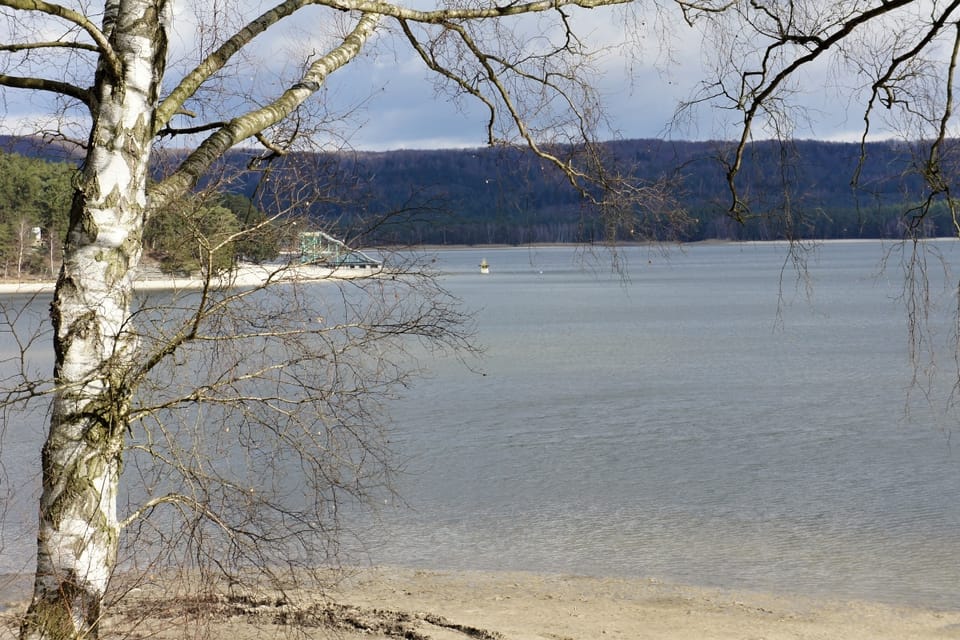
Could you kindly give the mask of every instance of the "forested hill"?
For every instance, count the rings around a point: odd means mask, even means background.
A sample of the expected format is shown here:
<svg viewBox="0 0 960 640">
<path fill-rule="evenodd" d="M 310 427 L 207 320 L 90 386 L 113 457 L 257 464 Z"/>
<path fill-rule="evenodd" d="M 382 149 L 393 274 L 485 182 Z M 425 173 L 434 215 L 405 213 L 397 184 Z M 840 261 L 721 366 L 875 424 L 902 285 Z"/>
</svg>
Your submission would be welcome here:
<svg viewBox="0 0 960 640">
<path fill-rule="evenodd" d="M 460 150 L 405 150 L 377 153 L 340 153 L 299 159 L 308 165 L 292 168 L 297 160 L 288 160 L 275 170 L 303 180 L 316 175 L 330 190 L 309 209 L 314 216 L 341 223 L 344 237 L 373 229 L 363 241 L 444 244 L 477 244 L 593 241 L 602 235 L 596 216 L 567 185 L 564 175 L 516 147 Z M 786 236 L 783 210 L 789 209 L 789 233 L 795 236 L 825 238 L 902 237 L 902 214 L 920 199 L 921 182 L 914 169 L 914 150 L 901 142 L 872 143 L 866 147 L 866 157 L 855 189 L 852 185 L 862 151 L 859 144 L 799 141 L 786 148 L 772 141 L 752 144 L 744 161 L 739 186 L 756 217 L 734 222 L 726 213 L 731 202 L 720 154 L 730 150 L 721 143 L 632 140 L 606 143 L 605 152 L 640 183 L 670 178 L 677 197 L 695 223 L 681 231 L 678 239 L 690 241 L 709 239 L 774 239 Z M 673 239 L 672 230 L 640 226 L 620 229 L 620 240 L 642 240 L 652 236 Z M 930 235 L 952 234 L 954 225 L 942 211 L 924 222 L 924 232 Z"/>
<path fill-rule="evenodd" d="M 263 188 L 272 184 L 297 184 L 298 209 L 346 236 L 364 235 L 363 242 L 458 244 L 596 241 L 600 234 L 596 219 L 555 170 L 517 148 L 483 148 L 463 150 L 356 152 L 287 156 L 272 164 L 269 175 L 258 171 L 231 182 L 230 190 L 252 196 L 267 210 L 292 204 L 290 195 Z M 678 199 L 696 222 L 679 233 L 680 240 L 727 239 L 774 239 L 786 235 L 783 211 L 789 209 L 790 234 L 821 238 L 872 238 L 901 236 L 902 215 L 920 196 L 920 181 L 916 173 L 913 149 L 903 142 L 870 143 L 866 148 L 866 158 L 855 189 L 852 185 L 862 150 L 858 144 L 798 140 L 786 147 L 774 142 L 754 142 L 747 154 L 739 185 L 756 215 L 744 221 L 732 221 L 726 214 L 730 200 L 720 159 L 730 146 L 723 143 L 646 140 L 607 142 L 605 152 L 639 183 L 668 178 Z M 7 138 L 0 146 L 22 155 L 62 160 L 70 156 L 54 146 L 38 146 L 28 139 Z M 942 211 L 923 223 L 927 235 L 952 234 L 953 224 Z M 640 226 L 622 229 L 622 240 L 639 240 L 659 232 Z M 253 152 L 236 151 L 227 162 L 234 168 L 246 167 Z"/>
<path fill-rule="evenodd" d="M 736 222 L 727 215 L 731 200 L 720 155 L 724 150 L 722 143 L 634 140 L 607 143 L 606 150 L 624 172 L 630 173 L 639 183 L 670 179 L 676 197 L 696 222 L 680 232 L 680 240 L 783 238 L 787 232 L 782 211 L 789 209 L 791 235 L 822 238 L 902 237 L 901 215 L 919 199 L 922 185 L 913 167 L 912 149 L 899 143 L 869 144 L 856 189 L 852 185 L 862 151 L 858 144 L 803 141 L 786 148 L 772 141 L 751 145 L 739 182 L 740 194 L 748 199 L 755 217 Z M 590 241 L 602 234 L 596 219 L 558 171 L 519 149 L 490 149 L 364 153 L 339 156 L 336 166 L 346 174 L 358 176 L 351 193 L 344 192 L 343 206 L 326 205 L 314 213 L 339 216 L 341 220 L 378 219 L 390 211 L 416 211 L 409 221 L 400 215 L 395 224 L 379 230 L 381 238 L 394 233 L 397 240 L 424 243 L 464 243 L 468 244 Z M 672 230 L 640 226 L 621 229 L 621 240 L 640 240 L 650 236 L 671 238 Z M 926 222 L 926 234 L 952 234 L 953 225 L 943 213 Z"/>
</svg>

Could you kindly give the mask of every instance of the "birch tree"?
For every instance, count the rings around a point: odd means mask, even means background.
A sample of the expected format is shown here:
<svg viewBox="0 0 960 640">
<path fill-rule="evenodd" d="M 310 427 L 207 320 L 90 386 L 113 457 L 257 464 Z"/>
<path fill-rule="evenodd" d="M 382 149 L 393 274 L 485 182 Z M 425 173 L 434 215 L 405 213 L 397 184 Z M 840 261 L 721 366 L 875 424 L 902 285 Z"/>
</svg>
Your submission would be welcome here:
<svg viewBox="0 0 960 640">
<path fill-rule="evenodd" d="M 220 530 L 233 552 L 252 560 L 271 546 L 296 554 L 329 524 L 276 508 L 276 520 L 292 538 L 274 539 L 234 502 L 230 513 L 218 498 L 239 492 L 223 479 L 216 495 L 148 492 L 177 470 L 182 485 L 216 477 L 219 469 L 199 466 L 158 448 L 165 417 L 190 410 L 201 427 L 218 411 L 221 426 L 234 417 L 259 434 L 272 433 L 280 444 L 290 435 L 277 424 L 297 423 L 301 437 L 294 451 L 327 451 L 337 438 L 352 438 L 348 454 L 299 458 L 319 495 L 325 487 L 349 487 L 357 463 L 380 459 L 381 451 L 350 429 L 369 418 L 362 392 L 401 381 L 379 340 L 395 345 L 401 336 L 456 343 L 458 315 L 441 295 L 422 295 L 429 278 L 376 282 L 363 294 L 380 302 L 375 316 L 344 294 L 343 314 L 330 324 L 283 333 L 295 322 L 304 323 L 303 308 L 269 297 L 266 308 L 245 309 L 250 294 L 219 291 L 210 283 L 189 303 L 176 302 L 176 312 L 143 311 L 133 302 L 146 220 L 194 191 L 228 151 L 242 145 L 261 144 L 263 160 L 294 150 L 309 116 L 322 112 L 321 91 L 374 47 L 408 48 L 451 97 L 473 99 L 486 108 L 488 141 L 497 144 L 521 142 L 564 172 L 571 186 L 615 227 L 665 201 L 663 192 L 606 170 L 591 138 L 601 117 L 591 85 L 590 48 L 575 31 L 586 12 L 625 0 L 536 0 L 516 2 L 451 2 L 418 9 L 382 0 L 275 0 L 261 3 L 197 2 L 191 7 L 171 0 L 115 0 L 56 3 L 39 0 L 0 0 L 7 33 L 0 82 L 10 102 L 25 91 L 50 96 L 57 137 L 78 142 L 85 157 L 77 173 L 62 264 L 50 310 L 55 358 L 48 437 L 43 448 L 36 578 L 33 597 L 21 628 L 21 638 L 96 638 L 121 539 L 144 534 L 143 518 L 166 507 L 178 511 L 187 522 Z M 291 22 L 329 34 L 328 45 L 285 62 L 297 75 L 281 83 L 254 83 L 255 69 L 244 69 L 259 38 Z M 117 513 L 124 460 L 136 460 L 143 503 Z M 152 163 L 159 138 L 189 149 L 173 161 Z M 213 379 L 191 389 L 160 393 L 171 382 L 190 378 L 200 369 Z M 536 13 L 538 36 L 510 25 Z M 40 393 L 41 387 L 26 380 L 7 399 Z M 250 394 L 246 381 L 272 380 L 275 390 Z M 189 375 L 178 374 L 191 357 L 207 358 Z M 248 451 L 268 452 L 273 444 L 249 445 Z M 247 491 L 246 507 L 265 506 Z M 245 346 L 228 350 L 223 345 L 228 338 Z M 218 407 L 205 415 L 197 406 Z M 257 411 L 274 410 L 273 420 Z"/>
</svg>

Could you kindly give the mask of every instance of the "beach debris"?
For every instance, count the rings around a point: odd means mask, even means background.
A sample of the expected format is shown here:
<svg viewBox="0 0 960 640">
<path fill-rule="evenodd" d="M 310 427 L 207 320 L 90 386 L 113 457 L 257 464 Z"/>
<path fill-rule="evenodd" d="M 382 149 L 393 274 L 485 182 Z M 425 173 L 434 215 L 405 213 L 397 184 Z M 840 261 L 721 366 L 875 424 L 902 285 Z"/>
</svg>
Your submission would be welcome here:
<svg viewBox="0 0 960 640">
<path fill-rule="evenodd" d="M 269 624 L 305 628 L 319 628 L 335 631 L 353 631 L 409 640 L 432 640 L 431 631 L 443 630 L 448 638 L 451 631 L 476 640 L 506 640 L 501 633 L 457 623 L 442 616 L 426 612 L 413 612 L 365 607 L 319 600 L 303 606 L 294 604 L 283 595 L 243 594 L 208 594 L 191 597 L 176 597 L 163 599 L 131 598 L 127 602 L 126 618 L 142 617 L 167 619 L 199 615 L 208 621 L 217 619 L 230 620 L 244 619 L 252 624 Z"/>
</svg>

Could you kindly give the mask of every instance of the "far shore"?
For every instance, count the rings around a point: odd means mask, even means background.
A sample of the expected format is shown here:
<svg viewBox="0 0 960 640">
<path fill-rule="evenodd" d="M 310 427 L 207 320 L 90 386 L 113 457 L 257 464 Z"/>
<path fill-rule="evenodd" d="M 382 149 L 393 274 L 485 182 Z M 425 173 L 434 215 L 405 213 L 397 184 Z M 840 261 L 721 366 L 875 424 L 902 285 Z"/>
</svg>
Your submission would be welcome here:
<svg viewBox="0 0 960 640">
<path fill-rule="evenodd" d="M 840 238 L 838 239 L 804 239 L 793 241 L 781 239 L 767 240 L 708 239 L 692 241 L 642 241 L 618 242 L 614 244 L 600 242 L 592 243 L 560 243 L 488 244 L 477 245 L 463 244 L 436 245 L 430 244 L 399 247 L 373 247 L 372 249 L 386 252 L 464 250 L 532 249 L 543 248 L 573 248 L 603 250 L 607 249 L 675 247 L 715 245 L 788 245 L 792 242 L 806 245 L 834 244 L 900 243 L 907 240 L 892 238 Z M 925 238 L 924 241 L 938 242 L 959 241 L 960 237 L 945 237 Z"/>
<path fill-rule="evenodd" d="M 535 243 L 520 245 L 497 244 L 485 245 L 420 245 L 408 247 L 376 248 L 370 249 L 388 252 L 420 251 L 425 252 L 440 251 L 495 250 L 514 249 L 534 250 L 540 248 L 569 248 L 591 250 L 638 248 L 648 247 L 652 248 L 721 245 L 737 244 L 746 246 L 761 245 L 788 245 L 791 241 L 781 240 L 757 240 L 743 241 L 711 239 L 691 242 L 643 242 L 619 243 L 615 245 L 563 243 Z M 146 275 L 136 281 L 135 288 L 140 291 L 185 291 L 201 289 L 205 281 L 196 277 L 163 275 L 154 269 L 149 269 Z M 56 282 L 52 280 L 26 278 L 20 279 L 0 278 L 0 295 L 28 295 L 49 294 L 55 290 Z M 260 267 L 249 265 L 240 274 L 234 273 L 220 281 L 213 281 L 216 287 L 231 287 L 256 286 L 263 283 L 270 270 L 278 267 Z M 315 273 L 304 275 L 293 272 L 277 281 L 308 281 L 331 280 L 377 275 L 377 272 L 358 273 L 350 270 L 322 268 Z M 876 242 L 895 243 L 900 241 L 893 239 L 833 239 L 829 240 L 800 240 L 803 245 L 829 244 L 856 244 Z M 932 241 L 957 241 L 959 238 L 929 238 Z"/>
<path fill-rule="evenodd" d="M 133 590 L 104 623 L 103 636 L 151 637 L 160 640 L 194 636 L 217 640 L 248 640 L 291 637 L 291 619 L 305 626 L 305 637 L 375 640 L 414 638 L 420 640 L 585 640 L 605 638 L 656 640 L 817 640 L 908 640 L 960 638 L 960 611 L 938 611 L 857 601 L 830 600 L 673 585 L 649 579 L 613 578 L 519 572 L 441 571 L 391 567 L 376 567 L 346 572 L 331 590 L 296 590 L 283 593 L 231 591 L 192 599 L 168 594 L 169 584 L 157 581 Z M 0 640 L 15 640 L 17 617 L 26 607 L 26 581 L 21 579 L 17 594 L 0 578 Z"/>
</svg>

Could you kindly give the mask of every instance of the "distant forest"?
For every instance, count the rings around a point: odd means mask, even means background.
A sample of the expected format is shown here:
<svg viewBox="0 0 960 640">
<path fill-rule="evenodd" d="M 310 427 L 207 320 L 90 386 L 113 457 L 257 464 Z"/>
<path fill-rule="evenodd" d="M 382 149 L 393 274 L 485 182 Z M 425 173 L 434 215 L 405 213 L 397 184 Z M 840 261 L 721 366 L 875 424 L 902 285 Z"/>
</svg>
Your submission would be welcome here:
<svg viewBox="0 0 960 640">
<path fill-rule="evenodd" d="M 868 144 L 864 163 L 860 166 L 861 149 L 859 144 L 801 141 L 785 147 L 775 142 L 760 142 L 750 146 L 739 181 L 740 195 L 748 199 L 752 215 L 737 221 L 728 216 L 731 200 L 721 158 L 731 147 L 722 143 L 632 140 L 606 143 L 605 149 L 619 170 L 633 176 L 638 184 L 666 179 L 693 223 L 683 229 L 665 228 L 639 220 L 634 227 L 620 229 L 618 240 L 762 240 L 792 238 L 900 238 L 910 220 L 909 212 L 923 196 L 923 183 L 915 168 L 915 150 L 900 142 Z M 355 177 L 353 194 L 338 189 L 336 201 L 310 210 L 312 215 L 361 230 L 363 220 L 392 220 L 371 234 L 376 241 L 423 244 L 504 244 L 594 242 L 602 240 L 604 231 L 595 214 L 569 186 L 559 171 L 520 149 L 490 149 L 361 153 L 334 157 L 338 172 Z M 932 236 L 956 234 L 947 210 L 936 210 L 920 223 L 920 235 Z"/>
<path fill-rule="evenodd" d="M 267 215 L 283 209 L 315 226 L 368 246 L 378 244 L 507 244 L 597 242 L 605 234 L 595 214 L 567 184 L 562 174 L 523 149 L 506 147 L 457 150 L 291 154 L 244 173 L 256 160 L 253 150 L 232 152 L 217 175 L 231 177 L 220 186 L 235 202 L 243 200 Z M 618 231 L 618 240 L 761 240 L 786 238 L 901 238 L 911 210 L 922 196 L 923 185 L 916 168 L 919 150 L 903 142 L 868 143 L 864 162 L 858 171 L 861 149 L 858 144 L 811 141 L 753 143 L 749 149 L 739 183 L 741 194 L 747 197 L 753 214 L 739 221 L 727 216 L 730 200 L 721 159 L 731 149 L 727 143 L 644 140 L 607 142 L 602 148 L 617 168 L 639 184 L 668 179 L 676 198 L 693 222 L 684 228 L 664 230 L 643 221 Z M 45 250 L 29 260 L 55 259 L 57 239 L 65 224 L 66 189 L 76 159 L 62 148 L 27 138 L 0 138 L 2 174 L 0 178 L 0 243 L 15 244 L 6 254 L 21 257 L 15 269 L 23 269 L 23 239 L 36 243 L 36 227 L 49 236 Z M 945 210 L 935 210 L 918 224 L 922 236 L 954 235 L 954 224 Z M 178 151 L 158 153 L 161 162 L 177 159 Z"/>
</svg>

